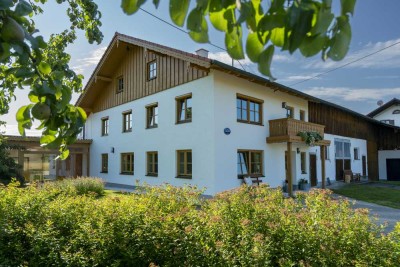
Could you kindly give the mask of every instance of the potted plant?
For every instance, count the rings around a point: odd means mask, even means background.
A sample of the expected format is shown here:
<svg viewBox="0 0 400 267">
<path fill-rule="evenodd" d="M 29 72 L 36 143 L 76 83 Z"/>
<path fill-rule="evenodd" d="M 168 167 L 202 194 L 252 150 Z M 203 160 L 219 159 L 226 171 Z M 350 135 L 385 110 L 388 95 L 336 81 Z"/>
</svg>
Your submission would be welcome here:
<svg viewBox="0 0 400 267">
<path fill-rule="evenodd" d="M 296 135 L 300 136 L 305 143 L 310 146 L 315 146 L 315 144 L 319 141 L 323 140 L 322 136 L 317 132 L 313 131 L 308 131 L 310 132 L 305 131 L 307 132 L 300 132 Z"/>
<path fill-rule="evenodd" d="M 304 190 L 306 191 L 310 189 L 310 186 L 307 179 L 303 178 L 301 178 L 298 183 L 299 190 Z"/>
</svg>

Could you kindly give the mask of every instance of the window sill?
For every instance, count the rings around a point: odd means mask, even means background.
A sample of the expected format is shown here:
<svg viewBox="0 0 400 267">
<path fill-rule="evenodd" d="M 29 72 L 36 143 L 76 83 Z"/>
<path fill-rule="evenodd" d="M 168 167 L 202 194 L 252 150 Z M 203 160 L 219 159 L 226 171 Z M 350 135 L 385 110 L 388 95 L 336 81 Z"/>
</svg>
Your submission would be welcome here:
<svg viewBox="0 0 400 267">
<path fill-rule="evenodd" d="M 158 174 L 147 174 L 144 176 L 151 177 L 158 177 Z"/>
<path fill-rule="evenodd" d="M 147 82 L 148 80 L 148 82 L 156 79 L 158 77 L 156 76 L 157 77 L 148 78 Z"/>
<path fill-rule="evenodd" d="M 124 91 L 122 90 L 118 90 L 117 89 L 116 94 L 122 93 Z"/>
<path fill-rule="evenodd" d="M 120 175 L 134 175 L 134 173 L 132 172 L 121 172 Z"/>
<path fill-rule="evenodd" d="M 102 171 L 99 173 L 107 174 L 109 172 L 107 171 Z"/>
<path fill-rule="evenodd" d="M 185 176 L 179 175 L 174 178 L 187 179 L 192 179 L 192 176 Z"/>
<path fill-rule="evenodd" d="M 178 121 L 174 124 L 178 125 L 181 124 L 190 123 L 193 121 L 191 120 L 184 120 L 180 121 Z"/>
<path fill-rule="evenodd" d="M 154 126 L 147 126 L 146 129 L 151 129 L 158 128 L 158 125 Z"/>
<path fill-rule="evenodd" d="M 109 135 L 107 134 L 102 134 L 101 137 L 105 137 Z"/>
<path fill-rule="evenodd" d="M 263 178 L 266 176 L 262 175 L 238 175 L 238 179 L 243 179 L 245 177 L 250 176 L 251 180 L 253 178 Z"/>
<path fill-rule="evenodd" d="M 249 121 L 237 120 L 237 122 L 247 124 L 260 126 L 264 126 L 262 123 L 250 122 Z"/>
<path fill-rule="evenodd" d="M 123 130 L 122 133 L 128 133 L 132 132 L 132 130 Z"/>
</svg>

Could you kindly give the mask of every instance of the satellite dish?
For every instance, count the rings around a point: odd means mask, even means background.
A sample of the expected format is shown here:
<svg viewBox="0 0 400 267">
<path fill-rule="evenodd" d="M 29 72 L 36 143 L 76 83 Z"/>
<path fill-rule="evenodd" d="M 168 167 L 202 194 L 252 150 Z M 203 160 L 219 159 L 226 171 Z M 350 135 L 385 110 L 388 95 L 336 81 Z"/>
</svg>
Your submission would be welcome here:
<svg viewBox="0 0 400 267">
<path fill-rule="evenodd" d="M 384 101 L 381 100 L 377 101 L 377 105 L 380 106 L 384 105 L 383 104 L 383 102 Z"/>
</svg>

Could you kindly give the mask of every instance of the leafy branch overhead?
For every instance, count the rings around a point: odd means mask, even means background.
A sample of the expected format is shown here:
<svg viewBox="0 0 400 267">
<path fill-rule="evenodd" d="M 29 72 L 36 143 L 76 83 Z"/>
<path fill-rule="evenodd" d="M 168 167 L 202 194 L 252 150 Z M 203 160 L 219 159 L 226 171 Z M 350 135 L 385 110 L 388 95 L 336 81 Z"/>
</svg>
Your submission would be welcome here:
<svg viewBox="0 0 400 267">
<path fill-rule="evenodd" d="M 55 0 L 67 8 L 66 13 L 70 20 L 69 28 L 58 34 L 53 34 L 46 42 L 35 25 L 35 16 L 43 12 L 42 7 L 48 0 L 0 0 L 0 115 L 8 112 L 10 102 L 15 101 L 15 89 L 28 89 L 31 103 L 20 108 L 16 116 L 20 133 L 24 136 L 25 130 L 31 128 L 35 120 L 40 121 L 39 129 L 42 131 L 41 144 L 49 148 L 59 149 L 61 158 L 68 158 L 68 145 L 72 144 L 82 130 L 86 117 L 85 110 L 70 104 L 72 93 L 81 91 L 83 76 L 77 74 L 69 67 L 70 55 L 65 52 L 66 47 L 76 40 L 76 30 L 84 30 L 89 43 L 102 42 L 103 36 L 100 30 L 101 22 L 101 14 L 94 0 Z M 247 0 L 197 0 L 195 6 L 190 10 L 190 0 L 169 0 L 169 9 L 172 22 L 181 27 L 186 26 L 192 39 L 203 44 L 209 42 L 208 28 L 210 24 L 219 31 L 225 33 L 225 46 L 230 56 L 235 59 L 243 59 L 246 55 L 254 62 L 258 64 L 260 72 L 272 78 L 270 66 L 276 48 L 293 53 L 298 50 L 306 57 L 313 56 L 321 52 L 323 59 L 341 60 L 348 51 L 351 35 L 351 29 L 348 17 L 354 13 L 355 0 L 341 0 L 341 14 L 335 15 L 332 11 L 332 0 Z M 146 0 L 122 0 L 121 7 L 125 13 L 131 15 L 139 10 Z M 152 0 L 155 7 L 159 6 L 160 0 Z"/>
<path fill-rule="evenodd" d="M 275 48 L 287 51 L 291 54 L 298 50 L 303 56 L 308 57 L 314 56 L 320 53 L 323 60 L 329 58 L 336 61 L 343 59 L 348 51 L 351 38 L 350 15 L 354 14 L 356 0 L 340 0 L 341 8 L 340 14 L 335 15 L 332 10 L 332 0 L 270 0 L 266 1 L 258 0 L 197 0 L 195 7 L 189 11 L 190 0 L 170 0 L 169 7 L 171 20 L 178 26 L 182 27 L 186 24 L 190 36 L 195 42 L 204 43 L 209 43 L 208 27 L 210 23 L 216 30 L 225 33 L 225 46 L 230 56 L 236 60 L 244 59 L 246 53 L 250 60 L 257 64 L 260 72 L 268 77 L 272 78 L 270 67 Z M 146 0 L 122 0 L 121 6 L 126 14 L 131 15 L 139 10 Z M 155 7 L 159 6 L 159 0 L 153 0 Z"/>
<path fill-rule="evenodd" d="M 41 144 L 54 149 L 59 149 L 61 158 L 67 158 L 69 153 L 67 146 L 75 141 L 77 136 L 81 131 L 86 119 L 86 112 L 79 107 L 70 104 L 71 97 L 73 92 L 81 92 L 83 76 L 75 74 L 69 67 L 70 55 L 65 52 L 66 47 L 76 40 L 75 29 L 81 29 L 86 31 L 86 36 L 90 43 L 94 42 L 101 43 L 103 36 L 99 29 L 101 13 L 97 10 L 97 5 L 91 0 L 68 1 L 64 0 L 57 0 L 58 3 L 69 2 L 67 13 L 71 21 L 70 29 L 66 30 L 59 34 L 52 35 L 49 41 L 45 42 L 43 37 L 39 35 L 32 17 L 42 12 L 39 3 L 44 4 L 46 0 L 35 0 L 36 4 L 22 0 L 1 0 L 0 5 L 0 86 L 2 90 L 0 97 L 0 115 L 8 112 L 10 102 L 15 98 L 14 93 L 15 89 L 29 88 L 29 97 L 31 104 L 20 107 L 16 115 L 19 131 L 23 136 L 26 129 L 30 129 L 34 120 L 39 120 L 41 123 L 38 129 L 42 130 Z"/>
</svg>

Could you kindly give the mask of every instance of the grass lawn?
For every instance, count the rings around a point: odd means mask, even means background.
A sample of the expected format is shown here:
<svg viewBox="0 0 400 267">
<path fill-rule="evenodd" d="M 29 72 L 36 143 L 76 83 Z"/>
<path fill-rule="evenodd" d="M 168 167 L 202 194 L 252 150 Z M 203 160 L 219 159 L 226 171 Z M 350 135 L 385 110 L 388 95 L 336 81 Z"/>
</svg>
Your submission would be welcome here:
<svg viewBox="0 0 400 267">
<path fill-rule="evenodd" d="M 350 184 L 343 187 L 339 189 L 334 189 L 333 191 L 338 194 L 348 197 L 363 201 L 377 204 L 394 208 L 400 209 L 400 190 L 390 188 L 361 185 L 354 185 Z"/>
<path fill-rule="evenodd" d="M 377 182 L 375 183 L 387 184 L 400 186 L 400 181 L 393 181 L 381 180 L 379 181 L 374 181 L 374 183 Z"/>
</svg>

